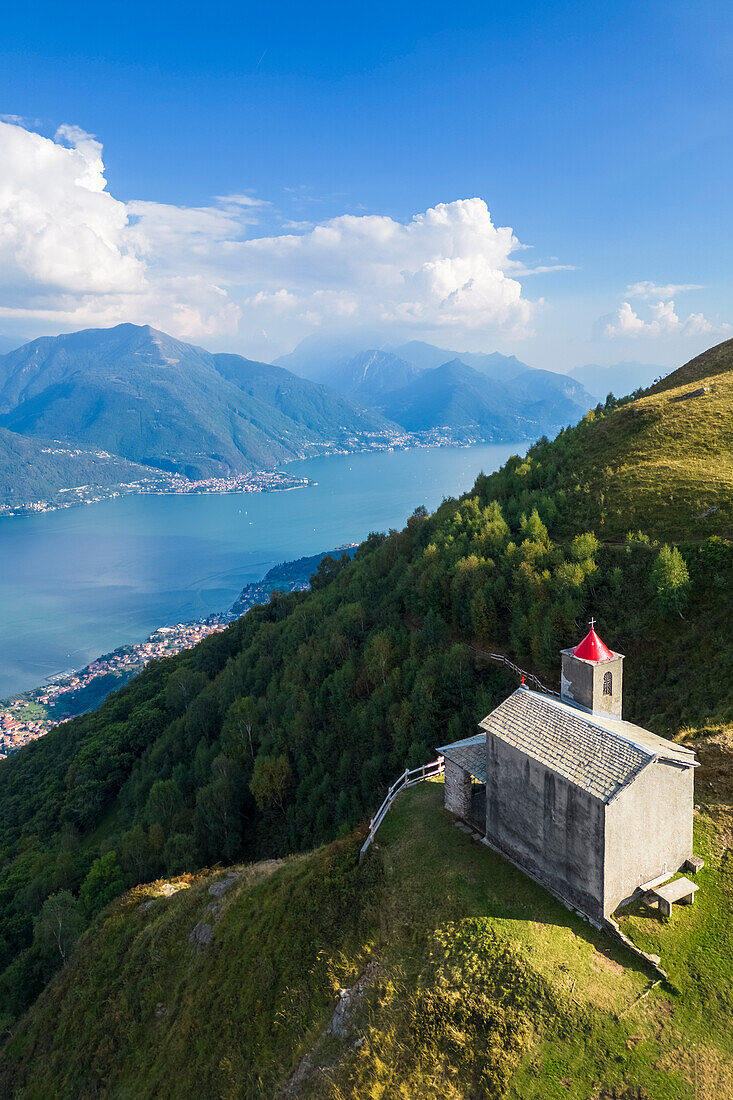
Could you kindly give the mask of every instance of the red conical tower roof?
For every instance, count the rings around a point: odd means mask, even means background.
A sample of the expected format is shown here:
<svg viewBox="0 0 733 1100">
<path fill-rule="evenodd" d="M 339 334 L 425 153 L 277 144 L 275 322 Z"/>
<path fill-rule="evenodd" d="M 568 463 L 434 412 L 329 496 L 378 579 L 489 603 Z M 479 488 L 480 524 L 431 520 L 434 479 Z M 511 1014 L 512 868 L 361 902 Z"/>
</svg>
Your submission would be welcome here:
<svg viewBox="0 0 733 1100">
<path fill-rule="evenodd" d="M 573 655 L 579 658 L 590 661 L 599 662 L 608 660 L 613 658 L 613 654 L 603 642 L 595 631 L 594 626 L 595 619 L 590 622 L 591 629 L 581 642 L 573 649 Z"/>
</svg>

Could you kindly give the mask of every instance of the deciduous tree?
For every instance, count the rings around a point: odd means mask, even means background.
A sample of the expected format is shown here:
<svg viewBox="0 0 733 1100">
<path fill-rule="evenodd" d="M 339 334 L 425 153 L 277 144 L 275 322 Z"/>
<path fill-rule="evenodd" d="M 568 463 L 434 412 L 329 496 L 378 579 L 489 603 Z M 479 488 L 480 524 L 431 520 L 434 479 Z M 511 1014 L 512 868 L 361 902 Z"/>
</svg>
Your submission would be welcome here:
<svg viewBox="0 0 733 1100">
<path fill-rule="evenodd" d="M 67 889 L 48 896 L 34 922 L 34 943 L 44 955 L 56 956 L 65 964 L 84 926 L 84 917 L 77 900 Z"/>
<path fill-rule="evenodd" d="M 685 560 L 677 548 L 664 545 L 654 563 L 651 574 L 651 581 L 658 605 L 664 613 L 682 613 L 689 594 L 690 578 Z"/>
<path fill-rule="evenodd" d="M 285 801 L 288 790 L 292 782 L 292 775 L 290 765 L 286 755 L 278 756 L 258 756 L 255 762 L 254 770 L 250 785 L 250 789 L 259 808 L 264 809 L 276 808 L 285 814 Z"/>
<path fill-rule="evenodd" d="M 94 861 L 80 891 L 79 899 L 86 913 L 90 916 L 96 913 L 125 890 L 123 873 L 118 863 L 115 851 L 109 851 Z"/>
</svg>

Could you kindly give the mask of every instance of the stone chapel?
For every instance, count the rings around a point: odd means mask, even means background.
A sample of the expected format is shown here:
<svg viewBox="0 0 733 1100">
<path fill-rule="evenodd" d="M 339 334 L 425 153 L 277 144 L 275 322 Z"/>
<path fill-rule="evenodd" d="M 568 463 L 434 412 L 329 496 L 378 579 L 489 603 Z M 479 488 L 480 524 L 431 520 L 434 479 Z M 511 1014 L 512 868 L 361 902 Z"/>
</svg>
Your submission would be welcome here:
<svg viewBox="0 0 733 1100">
<path fill-rule="evenodd" d="M 592 626 L 579 645 L 562 651 L 561 696 L 538 692 L 523 685 L 480 722 L 477 735 L 439 748 L 445 762 L 445 808 L 482 831 L 487 843 L 566 903 L 598 923 L 608 918 L 642 886 L 671 875 L 692 858 L 694 769 L 698 765 L 693 751 L 622 719 L 623 655 L 607 648 Z"/>
</svg>

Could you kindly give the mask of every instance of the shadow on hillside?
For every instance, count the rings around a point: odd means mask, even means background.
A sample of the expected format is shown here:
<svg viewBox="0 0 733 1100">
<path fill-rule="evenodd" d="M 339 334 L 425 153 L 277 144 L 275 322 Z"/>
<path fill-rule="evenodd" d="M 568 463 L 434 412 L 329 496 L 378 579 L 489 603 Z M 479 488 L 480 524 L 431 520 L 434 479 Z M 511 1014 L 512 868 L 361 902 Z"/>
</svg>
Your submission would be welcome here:
<svg viewBox="0 0 733 1100">
<path fill-rule="evenodd" d="M 733 804 L 733 730 L 723 730 L 693 743 L 700 765 L 696 778 L 696 801 L 705 807 L 720 809 L 730 809 Z"/>
<path fill-rule="evenodd" d="M 449 912 L 452 920 L 483 918 L 527 926 L 526 940 L 536 940 L 540 949 L 542 927 L 563 929 L 591 945 L 597 953 L 592 968 L 600 971 L 633 971 L 648 978 L 653 970 L 632 954 L 609 933 L 596 928 L 576 912 L 568 909 L 547 890 L 482 841 L 483 832 L 481 802 L 486 795 L 481 787 L 474 788 L 471 816 L 478 815 L 472 823 L 459 822 L 442 807 L 442 784 L 426 783 L 412 789 L 398 800 L 378 836 L 378 846 L 384 848 L 387 865 L 399 878 L 402 906 L 408 911 L 415 925 L 424 925 L 432 912 L 443 921 Z M 473 835 L 466 831 L 469 823 L 475 831 Z"/>
</svg>

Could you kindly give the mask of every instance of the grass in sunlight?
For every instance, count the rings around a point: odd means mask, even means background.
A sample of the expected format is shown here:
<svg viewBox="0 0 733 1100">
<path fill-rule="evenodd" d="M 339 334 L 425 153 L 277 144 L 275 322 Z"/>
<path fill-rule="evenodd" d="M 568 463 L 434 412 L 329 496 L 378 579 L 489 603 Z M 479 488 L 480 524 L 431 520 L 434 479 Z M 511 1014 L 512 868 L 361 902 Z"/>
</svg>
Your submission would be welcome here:
<svg viewBox="0 0 733 1100">
<path fill-rule="evenodd" d="M 140 886 L 106 912 L 80 943 L 71 964 L 54 979 L 0 1056 L 2 1095 L 30 1098 L 96 1095 L 111 1097 L 275 1097 L 308 1054 L 296 1095 L 315 1098 L 431 1098 L 512 1097 L 523 1100 L 620 1096 L 653 1100 L 725 1096 L 730 1068 L 730 953 L 720 922 L 731 923 L 727 851 L 710 817 L 700 817 L 697 845 L 709 861 L 700 878 L 699 903 L 675 912 L 669 923 L 635 912 L 625 918 L 625 927 L 646 947 L 660 952 L 678 990 L 657 987 L 644 998 L 654 976 L 495 853 L 457 829 L 442 807 L 442 784 L 426 783 L 403 794 L 389 813 L 364 864 L 358 865 L 359 834 L 304 856 Z M 353 987 L 366 974 L 362 998 L 355 998 L 349 1038 L 342 1040 L 326 1031 L 341 989 Z"/>
</svg>

